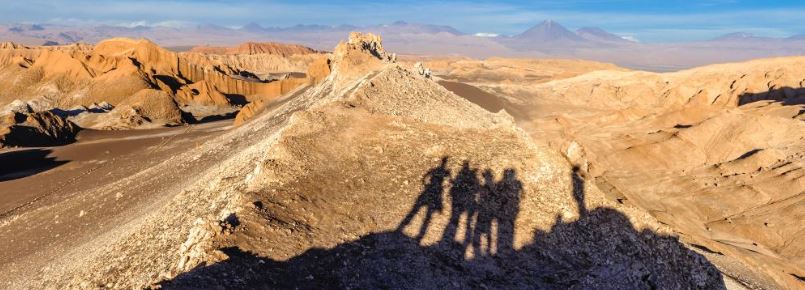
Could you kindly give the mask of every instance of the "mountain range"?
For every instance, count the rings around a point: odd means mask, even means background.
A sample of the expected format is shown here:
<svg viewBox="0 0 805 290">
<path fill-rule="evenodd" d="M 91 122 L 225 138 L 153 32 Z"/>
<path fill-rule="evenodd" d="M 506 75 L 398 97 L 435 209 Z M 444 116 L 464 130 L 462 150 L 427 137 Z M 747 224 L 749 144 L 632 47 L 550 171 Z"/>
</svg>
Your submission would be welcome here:
<svg viewBox="0 0 805 290">
<path fill-rule="evenodd" d="M 288 27 L 266 27 L 256 23 L 250 23 L 238 28 L 209 24 L 174 26 L 161 25 L 151 26 L 115 26 L 105 25 L 83 26 L 70 26 L 50 24 L 22 24 L 0 25 L 0 41 L 8 41 L 30 45 L 56 45 L 80 42 L 95 43 L 103 39 L 115 37 L 147 38 L 163 46 L 181 50 L 197 45 L 228 46 L 249 41 L 270 41 L 302 44 L 319 50 L 327 50 L 339 42 L 339 37 L 351 31 L 365 31 L 382 35 L 387 46 L 402 54 L 427 55 L 442 55 L 448 52 L 453 55 L 481 58 L 493 56 L 554 58 L 577 58 L 608 62 L 632 68 L 659 71 L 677 70 L 701 65 L 766 57 L 798 55 L 805 54 L 805 34 L 783 38 L 762 37 L 743 32 L 730 33 L 710 40 L 678 43 L 641 43 L 596 27 L 586 27 L 573 31 L 555 21 L 546 20 L 518 34 L 484 37 L 468 34 L 449 26 L 398 21 L 388 24 L 364 26 L 342 25 L 337 26 L 317 25 L 299 25 Z"/>
</svg>

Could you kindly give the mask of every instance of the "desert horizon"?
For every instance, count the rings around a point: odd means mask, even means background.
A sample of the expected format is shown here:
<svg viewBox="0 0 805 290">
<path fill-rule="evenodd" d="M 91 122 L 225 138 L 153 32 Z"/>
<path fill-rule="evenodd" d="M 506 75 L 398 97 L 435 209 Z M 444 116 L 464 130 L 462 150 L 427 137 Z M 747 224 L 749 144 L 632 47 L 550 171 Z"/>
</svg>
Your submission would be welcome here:
<svg viewBox="0 0 805 290">
<path fill-rule="evenodd" d="M 406 3 L 170 0 L 166 1 L 33 1 L 0 8 L 0 138 L 0 289 L 803 289 L 805 277 L 805 37 L 790 16 L 805 11 L 797 2 L 713 1 L 646 4 L 640 1 L 410 1 Z"/>
<path fill-rule="evenodd" d="M 490 57 L 557 58 L 581 59 L 614 63 L 628 68 L 661 72 L 685 69 L 711 64 L 743 61 L 760 58 L 805 55 L 805 39 L 802 34 L 783 35 L 778 37 L 739 31 L 727 32 L 707 38 L 685 40 L 642 42 L 632 37 L 615 34 L 594 26 L 586 26 L 572 30 L 553 20 L 543 20 L 520 32 L 510 34 L 466 33 L 450 26 L 400 21 L 384 24 L 360 26 L 343 24 L 339 25 L 300 24 L 283 27 L 265 27 L 253 22 L 236 27 L 211 24 L 182 23 L 178 24 L 129 24 L 125 25 L 61 24 L 28 24 L 10 23 L 0 26 L 0 38 L 23 45 L 67 45 L 75 43 L 93 44 L 113 37 L 146 38 L 168 49 L 179 52 L 201 46 L 227 47 L 249 42 L 274 42 L 303 45 L 322 51 L 330 50 L 350 31 L 370 32 L 383 36 L 387 46 L 398 53 L 423 56 L 459 56 L 482 59 Z"/>
</svg>

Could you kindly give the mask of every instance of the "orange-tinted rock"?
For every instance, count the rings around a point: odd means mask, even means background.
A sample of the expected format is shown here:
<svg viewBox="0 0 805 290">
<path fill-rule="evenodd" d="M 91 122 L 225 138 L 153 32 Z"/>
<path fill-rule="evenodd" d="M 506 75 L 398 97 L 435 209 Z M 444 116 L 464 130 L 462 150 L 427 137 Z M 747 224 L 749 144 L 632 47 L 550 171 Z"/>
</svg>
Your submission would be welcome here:
<svg viewBox="0 0 805 290">
<path fill-rule="evenodd" d="M 239 126 L 251 119 L 256 115 L 263 111 L 265 108 L 265 102 L 262 100 L 257 100 L 251 103 L 250 103 L 242 108 L 238 113 L 235 118 L 233 125 L 235 126 Z"/>
<path fill-rule="evenodd" d="M 307 77 L 291 74 L 276 81 L 265 81 L 241 77 L 242 70 L 225 66 L 225 62 L 216 62 L 200 54 L 180 54 L 166 50 L 145 39 L 116 38 L 103 41 L 94 46 L 80 45 L 53 47 L 28 47 L 7 43 L 0 46 L 0 87 L 4 88 L 0 93 L 0 105 L 17 99 L 30 100 L 41 98 L 45 91 L 50 107 L 70 108 L 76 106 L 87 106 L 105 101 L 115 105 L 136 102 L 135 94 L 144 90 L 159 90 L 172 98 L 179 105 L 195 105 L 228 107 L 245 104 L 259 99 L 269 101 L 310 82 Z M 306 47 L 270 43 L 264 44 L 251 43 L 240 46 L 233 53 L 240 51 L 271 56 L 263 61 L 276 62 L 277 69 L 300 68 L 299 71 L 277 71 L 283 73 L 301 72 L 315 59 L 327 59 L 324 55 Z M 319 65 L 313 73 L 317 81 L 326 76 L 327 68 Z M 294 59 L 286 61 L 283 57 L 293 55 Z"/>
<path fill-rule="evenodd" d="M 377 70 L 389 63 L 396 62 L 396 55 L 387 53 L 382 46 L 382 37 L 369 33 L 352 32 L 346 42 L 342 42 L 335 48 L 330 66 L 331 72 L 337 75 L 336 84 L 336 89 L 340 89 L 342 84 L 349 82 L 359 77 L 366 75 L 366 73 Z"/>
<path fill-rule="evenodd" d="M 13 112 L 0 118 L 0 148 L 5 147 L 48 146 L 64 144 L 74 141 L 76 133 L 81 129 L 78 126 L 51 112 L 45 111 L 46 112 L 24 113 Z"/>
<path fill-rule="evenodd" d="M 246 42 L 234 47 L 224 47 L 202 46 L 195 47 L 190 50 L 191 52 L 211 54 L 225 54 L 229 55 L 242 54 L 250 55 L 261 54 L 270 54 L 286 56 L 301 54 L 309 54 L 318 53 L 318 51 L 312 49 L 301 45 L 270 42 Z"/>
<path fill-rule="evenodd" d="M 165 92 L 152 89 L 145 89 L 138 92 L 131 97 L 120 104 L 114 109 L 129 107 L 135 110 L 138 114 L 152 122 L 158 122 L 170 125 L 175 125 L 183 123 L 181 111 L 173 98 Z"/>
<path fill-rule="evenodd" d="M 319 83 L 330 74 L 331 70 L 330 63 L 330 58 L 323 57 L 318 59 L 311 63 L 307 70 L 307 76 L 311 81 L 313 83 Z"/>
<path fill-rule="evenodd" d="M 213 105 L 230 105 L 230 102 L 228 98 L 207 81 L 200 81 L 195 83 L 184 86 L 176 93 L 176 99 L 179 103 L 186 104 Z"/>
</svg>

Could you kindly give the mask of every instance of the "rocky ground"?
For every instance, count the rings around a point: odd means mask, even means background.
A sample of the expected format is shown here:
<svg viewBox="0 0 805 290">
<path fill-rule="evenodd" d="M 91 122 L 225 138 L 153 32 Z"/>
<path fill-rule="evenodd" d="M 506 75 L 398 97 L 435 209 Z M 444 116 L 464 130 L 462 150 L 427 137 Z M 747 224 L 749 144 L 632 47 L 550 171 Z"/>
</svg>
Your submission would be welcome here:
<svg viewBox="0 0 805 290">
<path fill-rule="evenodd" d="M 459 94 L 497 100 L 494 108 L 513 112 L 519 123 L 534 139 L 545 140 L 554 148 L 563 152 L 587 169 L 597 184 L 611 199 L 645 209 L 662 222 L 673 227 L 688 240 L 716 256 L 718 260 L 736 259 L 761 273 L 760 284 L 794 289 L 802 286 L 803 264 L 802 238 L 803 196 L 802 153 L 804 100 L 802 58 L 781 58 L 706 67 L 674 73 L 662 74 L 606 70 L 542 83 L 523 81 L 499 82 L 481 78 L 466 81 L 453 90 Z"/>
<path fill-rule="evenodd" d="M 228 121 L 137 131 L 81 131 L 73 145 L 0 151 L 4 163 L 36 159 L 24 170 L 0 171 L 0 188 L 16 193 L 1 196 L 0 236 L 12 246 L 0 249 L 0 280 L 5 288 L 85 289 L 102 288 L 220 289 L 419 288 L 692 289 L 801 288 L 801 196 L 798 154 L 801 129 L 797 59 L 770 60 L 667 74 L 636 73 L 605 64 L 568 61 L 467 60 L 432 68 L 406 60 L 384 50 L 379 36 L 355 33 L 337 47 L 327 59 L 309 67 L 310 82 L 246 110 L 235 127 Z M 146 113 L 167 116 L 163 110 L 143 109 Z"/>
</svg>

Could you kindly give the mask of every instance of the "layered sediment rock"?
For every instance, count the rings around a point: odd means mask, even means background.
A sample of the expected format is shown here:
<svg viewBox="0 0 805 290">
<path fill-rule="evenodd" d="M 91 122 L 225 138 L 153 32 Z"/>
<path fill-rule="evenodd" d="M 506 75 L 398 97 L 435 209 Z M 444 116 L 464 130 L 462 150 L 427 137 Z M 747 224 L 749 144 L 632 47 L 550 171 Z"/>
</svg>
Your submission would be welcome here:
<svg viewBox="0 0 805 290">
<path fill-rule="evenodd" d="M 234 47 L 224 47 L 202 46 L 198 46 L 191 49 L 190 52 L 197 53 L 227 55 L 253 55 L 262 54 L 279 55 L 285 57 L 295 55 L 314 54 L 319 52 L 312 49 L 301 45 L 287 44 L 271 42 L 246 42 Z"/>
<path fill-rule="evenodd" d="M 92 47 L 81 45 L 53 47 L 38 47 L 30 48 L 6 43 L 0 50 L 0 84 L 7 88 L 0 93 L 0 103 L 18 99 L 25 101 L 39 100 L 48 102 L 50 107 L 68 108 L 106 102 L 116 105 L 144 100 L 128 100 L 137 97 L 137 93 L 146 90 L 160 90 L 169 96 L 180 106 L 201 106 L 226 107 L 239 106 L 258 99 L 269 100 L 280 96 L 315 80 L 304 75 L 290 74 L 280 79 L 251 79 L 240 76 L 249 72 L 244 70 L 217 63 L 210 58 L 175 53 L 161 48 L 148 40 L 120 39 L 105 40 Z M 275 67 L 283 66 L 283 61 L 290 68 L 297 68 L 315 60 L 314 56 L 291 65 L 279 55 Z M 251 52 L 263 52 L 259 47 L 252 47 Z M 164 123 L 173 123 L 177 120 L 157 120 Z M 165 103 L 156 99 L 154 103 Z"/>
</svg>

